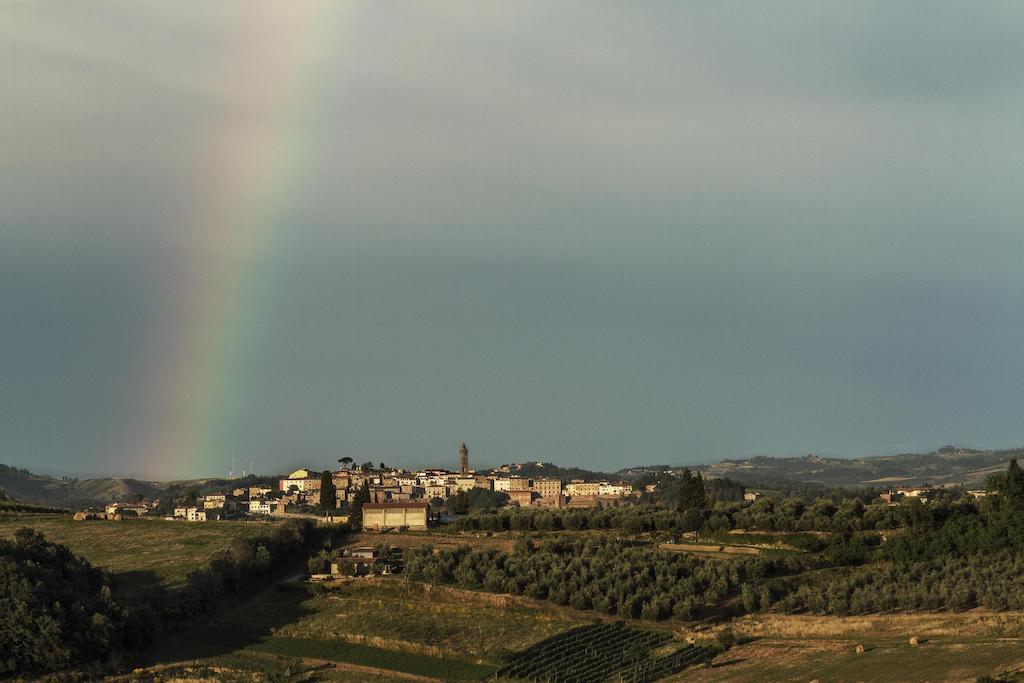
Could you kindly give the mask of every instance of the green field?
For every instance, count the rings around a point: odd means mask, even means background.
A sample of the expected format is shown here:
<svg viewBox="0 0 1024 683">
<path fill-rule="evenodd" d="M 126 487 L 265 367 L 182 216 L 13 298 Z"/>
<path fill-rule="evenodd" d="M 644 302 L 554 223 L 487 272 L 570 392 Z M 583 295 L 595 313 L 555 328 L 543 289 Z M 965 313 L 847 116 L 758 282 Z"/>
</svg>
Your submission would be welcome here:
<svg viewBox="0 0 1024 683">
<path fill-rule="evenodd" d="M 479 660 L 498 664 L 505 655 L 524 649 L 533 643 L 586 622 L 560 611 L 526 607 L 484 594 L 440 588 L 428 589 L 419 584 L 395 580 L 353 582 L 330 590 L 310 600 L 308 617 L 278 629 L 277 635 L 298 638 L 330 639 L 362 637 L 397 643 L 432 654 L 445 656 L 466 655 Z"/>
<path fill-rule="evenodd" d="M 448 680 L 477 680 L 495 672 L 496 667 L 452 659 L 448 659 L 351 643 L 339 640 L 305 639 L 272 637 L 251 647 L 257 651 L 302 658 L 309 658 L 353 664 Z"/>
<path fill-rule="evenodd" d="M 229 546 L 231 541 L 238 536 L 255 537 L 267 531 L 269 524 L 236 522 L 191 523 L 175 521 L 139 519 L 118 522 L 94 520 L 75 522 L 70 514 L 27 514 L 0 514 L 0 537 L 11 537 L 20 527 L 30 527 L 40 532 L 50 541 L 66 545 L 92 563 L 107 570 L 128 584 L 148 578 L 139 573 L 152 573 L 151 577 L 170 587 L 183 585 L 188 572 L 200 566 L 215 552 Z"/>
<path fill-rule="evenodd" d="M 164 666 L 189 662 L 237 668 L 259 667 L 269 655 L 368 667 L 444 679 L 481 678 L 494 672 L 508 655 L 555 634 L 589 622 L 556 610 L 499 600 L 494 596 L 426 587 L 399 579 L 359 580 L 314 593 L 301 584 L 278 585 L 267 589 L 245 602 L 205 619 L 203 626 L 170 639 L 156 651 L 148 664 Z M 327 680 L 321 673 L 317 680 Z"/>
</svg>

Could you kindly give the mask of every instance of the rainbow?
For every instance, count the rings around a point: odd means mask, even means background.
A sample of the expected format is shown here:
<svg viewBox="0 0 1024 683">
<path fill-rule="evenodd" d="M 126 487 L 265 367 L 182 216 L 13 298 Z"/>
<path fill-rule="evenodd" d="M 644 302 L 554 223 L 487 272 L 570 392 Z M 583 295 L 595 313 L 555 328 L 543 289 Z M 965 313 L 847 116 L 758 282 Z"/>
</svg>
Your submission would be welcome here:
<svg viewBox="0 0 1024 683">
<path fill-rule="evenodd" d="M 175 284 L 167 288 L 159 308 L 163 323 L 145 350 L 146 368 L 137 373 L 141 383 L 134 394 L 143 398 L 128 426 L 123 453 L 148 474 L 166 478 L 225 474 L 232 456 L 225 432 L 238 402 L 233 393 L 239 382 L 239 358 L 259 316 L 260 278 L 269 255 L 287 234 L 281 218 L 300 179 L 313 142 L 303 126 L 314 109 L 317 88 L 326 66 L 335 63 L 350 21 L 350 4 L 321 0 L 244 5 L 232 27 L 227 61 L 219 65 L 219 78 L 231 96 L 224 98 L 250 116 L 225 115 L 207 140 L 198 140 L 199 193 L 193 218 L 180 236 L 189 255 Z"/>
</svg>

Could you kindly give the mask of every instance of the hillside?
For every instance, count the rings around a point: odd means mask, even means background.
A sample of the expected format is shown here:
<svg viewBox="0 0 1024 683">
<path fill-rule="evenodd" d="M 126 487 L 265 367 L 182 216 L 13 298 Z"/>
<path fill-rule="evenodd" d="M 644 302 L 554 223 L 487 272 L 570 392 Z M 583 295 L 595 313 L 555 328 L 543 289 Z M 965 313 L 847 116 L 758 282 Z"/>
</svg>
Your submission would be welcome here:
<svg viewBox="0 0 1024 683">
<path fill-rule="evenodd" d="M 981 486 L 992 472 L 1004 469 L 1010 459 L 1024 456 L 1024 449 L 982 451 L 947 446 L 930 453 L 874 456 L 854 459 L 829 458 L 812 455 L 801 457 L 768 457 L 762 456 L 740 460 L 726 460 L 700 468 L 710 476 L 726 477 L 745 483 L 764 481 L 785 481 L 815 483 L 826 486 L 859 487 L 880 487 L 924 484 Z"/>
<path fill-rule="evenodd" d="M 9 496 L 20 501 L 67 508 L 73 508 L 105 503 L 110 501 L 129 500 L 134 496 L 140 494 L 147 498 L 155 495 L 159 490 L 159 484 L 124 478 L 59 479 L 45 475 L 34 474 L 26 470 L 0 465 L 0 489 L 4 490 Z"/>
</svg>

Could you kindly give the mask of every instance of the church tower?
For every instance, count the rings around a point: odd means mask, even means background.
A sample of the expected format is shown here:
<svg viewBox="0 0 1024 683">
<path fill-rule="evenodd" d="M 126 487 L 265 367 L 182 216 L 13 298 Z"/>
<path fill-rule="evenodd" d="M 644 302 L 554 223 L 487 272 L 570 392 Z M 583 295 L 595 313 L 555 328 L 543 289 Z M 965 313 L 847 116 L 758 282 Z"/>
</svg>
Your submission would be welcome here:
<svg viewBox="0 0 1024 683">
<path fill-rule="evenodd" d="M 469 476 L 469 452 L 465 442 L 462 442 L 459 451 L 459 456 L 460 472 L 462 476 Z"/>
</svg>

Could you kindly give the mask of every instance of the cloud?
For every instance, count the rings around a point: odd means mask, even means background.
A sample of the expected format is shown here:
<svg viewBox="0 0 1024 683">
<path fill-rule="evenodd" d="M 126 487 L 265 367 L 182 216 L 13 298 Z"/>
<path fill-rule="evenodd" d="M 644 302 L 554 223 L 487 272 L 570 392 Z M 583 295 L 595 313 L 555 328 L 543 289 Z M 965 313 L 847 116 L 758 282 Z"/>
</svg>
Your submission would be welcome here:
<svg viewBox="0 0 1024 683">
<path fill-rule="evenodd" d="M 542 458 L 608 467 L 639 461 L 681 462 L 762 452 L 861 453 L 890 444 L 1011 444 L 1023 438 L 1010 409 L 1023 370 L 1009 340 L 1018 336 L 1022 205 L 1017 181 L 1024 139 L 1014 115 L 1024 103 L 1022 11 L 1015 3 L 562 3 L 360 3 L 300 9 L 277 3 L 71 3 L 0 5 L 0 82 L 5 83 L 0 165 L 0 303 L 15 350 L 3 359 L 0 457 L 31 464 L 38 453 L 68 467 L 157 469 L 121 447 L 126 409 L 141 401 L 138 374 L 157 360 L 148 347 L 155 331 L 177 329 L 172 303 L 189 306 L 198 282 L 246 262 L 257 311 L 234 353 L 230 406 L 218 442 L 270 464 L 291 448 L 422 464 L 466 437 L 485 461 Z M 237 239 L 209 240 L 197 228 L 205 203 L 245 189 L 230 223 Z M 266 253 L 242 253 L 243 233 L 270 220 Z M 269 159 L 288 161 L 262 176 L 256 164 Z"/>
</svg>

